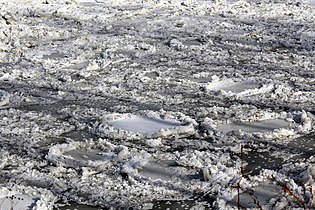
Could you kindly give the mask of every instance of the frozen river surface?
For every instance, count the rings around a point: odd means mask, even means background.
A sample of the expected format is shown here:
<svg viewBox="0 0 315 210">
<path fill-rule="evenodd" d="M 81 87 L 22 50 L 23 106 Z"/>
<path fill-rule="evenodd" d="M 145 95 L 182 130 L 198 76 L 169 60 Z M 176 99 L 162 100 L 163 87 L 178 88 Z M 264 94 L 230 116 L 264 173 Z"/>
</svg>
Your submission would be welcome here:
<svg viewBox="0 0 315 210">
<path fill-rule="evenodd" d="M 315 3 L 311 0 L 267 1 L 221 0 L 0 0 L 0 210 L 97 209 L 238 209 L 245 208 L 264 209 L 315 208 L 315 61 Z"/>
</svg>

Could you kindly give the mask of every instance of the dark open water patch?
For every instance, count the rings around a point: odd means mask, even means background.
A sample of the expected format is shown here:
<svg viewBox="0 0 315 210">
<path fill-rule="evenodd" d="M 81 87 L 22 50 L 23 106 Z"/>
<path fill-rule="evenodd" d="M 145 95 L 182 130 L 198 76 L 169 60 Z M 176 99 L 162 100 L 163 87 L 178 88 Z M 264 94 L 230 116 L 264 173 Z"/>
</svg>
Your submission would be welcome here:
<svg viewBox="0 0 315 210">
<path fill-rule="evenodd" d="M 260 152 L 254 149 L 242 155 L 242 159 L 248 164 L 244 167 L 245 173 L 247 172 L 251 175 L 258 175 L 262 169 L 279 170 L 284 163 L 284 159 L 272 156 L 270 156 L 270 152 Z"/>
<path fill-rule="evenodd" d="M 307 158 L 315 154 L 315 132 L 309 134 L 308 135 L 302 136 L 293 140 L 288 143 L 288 147 L 293 148 L 300 151 L 302 154 L 302 156 Z"/>
</svg>

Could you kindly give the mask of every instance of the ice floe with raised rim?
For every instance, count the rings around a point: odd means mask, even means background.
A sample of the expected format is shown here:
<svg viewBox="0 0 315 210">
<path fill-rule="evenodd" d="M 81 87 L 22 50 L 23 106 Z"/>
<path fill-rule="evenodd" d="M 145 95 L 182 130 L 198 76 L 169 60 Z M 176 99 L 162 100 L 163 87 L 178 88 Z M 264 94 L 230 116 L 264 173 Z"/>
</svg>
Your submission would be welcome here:
<svg viewBox="0 0 315 210">
<path fill-rule="evenodd" d="M 275 113 L 265 113 L 266 117 L 257 118 L 249 119 L 230 119 L 225 122 L 217 121 L 207 118 L 201 123 L 202 127 L 206 129 L 210 133 L 220 133 L 226 135 L 232 134 L 235 135 L 253 135 L 257 137 L 272 138 L 295 137 L 300 133 L 308 133 L 314 126 L 314 121 L 306 111 L 302 111 L 294 114 L 283 112 L 279 114 Z"/>
<path fill-rule="evenodd" d="M 155 138 L 162 138 L 179 137 L 193 135 L 195 132 L 196 121 L 189 117 L 181 113 L 161 112 L 157 112 L 149 111 L 135 114 L 127 113 L 124 114 L 114 113 L 103 116 L 103 123 L 99 126 L 98 131 L 101 135 L 111 138 L 124 139 L 132 139 Z"/>
<path fill-rule="evenodd" d="M 274 87 L 275 86 L 267 81 L 263 81 L 260 77 L 260 79 L 251 78 L 242 80 L 229 78 L 230 79 L 222 79 L 222 80 L 217 77 L 212 77 L 212 81 L 206 84 L 204 87 L 205 92 L 209 93 L 213 93 L 229 97 L 230 96 L 237 96 L 239 97 L 250 96 L 264 93 L 269 92 L 274 88 Z"/>
<path fill-rule="evenodd" d="M 73 142 L 52 146 L 49 150 L 47 157 L 48 160 L 56 164 L 61 166 L 84 167 L 91 167 L 100 169 L 104 169 L 116 162 L 122 161 L 129 153 L 127 147 L 114 145 L 108 142 L 104 139 L 99 139 L 99 142 L 88 141 L 84 142 Z"/>
<path fill-rule="evenodd" d="M 20 210 L 48 210 L 53 209 L 53 206 L 56 200 L 55 196 L 49 191 L 45 189 L 42 189 L 23 186 L 18 185 L 14 185 L 14 186 L 10 188 L 2 186 L 0 186 L 0 209 L 3 210 L 17 209 Z"/>
</svg>

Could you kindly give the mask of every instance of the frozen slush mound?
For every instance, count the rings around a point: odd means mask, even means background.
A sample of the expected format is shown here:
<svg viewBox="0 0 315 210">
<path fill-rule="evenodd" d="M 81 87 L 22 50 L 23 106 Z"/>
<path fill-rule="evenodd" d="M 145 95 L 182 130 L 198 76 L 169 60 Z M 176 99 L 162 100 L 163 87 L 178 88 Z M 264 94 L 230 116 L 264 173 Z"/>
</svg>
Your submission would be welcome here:
<svg viewBox="0 0 315 210">
<path fill-rule="evenodd" d="M 98 130 L 100 134 L 106 137 L 120 139 L 133 140 L 147 138 L 163 138 L 180 137 L 192 135 L 196 132 L 194 127 L 197 123 L 191 118 L 180 113 L 168 113 L 160 112 L 162 113 L 152 112 L 144 112 L 137 114 L 120 114 L 116 113 L 107 115 L 105 115 L 103 119 L 103 123 L 99 126 Z"/>
<path fill-rule="evenodd" d="M 9 103 L 9 98 L 10 94 L 8 92 L 1 90 L 0 91 L 0 107 L 3 106 L 8 105 Z"/>
<path fill-rule="evenodd" d="M 205 90 L 206 92 L 219 94 L 225 96 L 240 96 L 238 97 L 244 96 L 248 96 L 260 94 L 268 92 L 272 90 L 274 85 L 270 84 L 263 84 L 267 82 L 260 79 L 255 79 L 253 78 L 244 80 L 228 79 L 219 80 L 218 78 L 213 78 L 213 81 L 209 83 L 205 86 Z"/>
<path fill-rule="evenodd" d="M 51 192 L 47 190 L 21 186 L 14 186 L 11 190 L 6 187 L 1 187 L 0 185 L 0 209 L 3 210 L 51 210 L 53 209 L 53 205 L 55 201 L 55 198 Z"/>
</svg>

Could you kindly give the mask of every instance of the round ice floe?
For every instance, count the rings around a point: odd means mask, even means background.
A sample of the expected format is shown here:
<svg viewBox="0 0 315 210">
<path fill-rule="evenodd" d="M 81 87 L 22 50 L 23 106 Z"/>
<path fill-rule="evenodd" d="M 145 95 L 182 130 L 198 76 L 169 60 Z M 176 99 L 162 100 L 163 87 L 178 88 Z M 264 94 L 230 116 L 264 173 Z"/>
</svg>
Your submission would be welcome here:
<svg viewBox="0 0 315 210">
<path fill-rule="evenodd" d="M 208 121 L 201 124 L 207 131 L 211 133 L 216 132 L 226 135 L 226 134 L 231 135 L 231 134 L 236 135 L 253 135 L 257 137 L 272 138 L 295 137 L 299 132 L 299 125 L 294 122 L 295 121 L 288 119 L 277 118 L 273 119 L 269 119 L 248 121 L 247 122 L 241 121 L 233 121 L 229 123 L 217 123 L 213 121 Z"/>
<path fill-rule="evenodd" d="M 251 115 L 246 115 L 247 113 L 240 112 L 232 118 L 221 120 L 220 119 L 214 120 L 209 118 L 205 118 L 201 125 L 209 134 L 219 133 L 225 135 L 249 136 L 253 136 L 261 138 L 268 138 L 282 139 L 285 137 L 289 137 L 292 139 L 298 137 L 299 135 L 309 133 L 314 127 L 314 120 L 309 112 L 302 111 L 291 113 L 283 112 L 279 113 L 271 112 L 259 112 L 257 113 L 253 112 L 251 113 L 249 109 L 248 111 Z"/>
<path fill-rule="evenodd" d="M 124 153 L 128 152 L 126 147 L 120 146 L 122 147 L 115 146 L 109 143 L 100 144 L 96 144 L 92 142 L 74 142 L 67 144 L 59 144 L 54 146 L 50 148 L 47 156 L 48 160 L 57 164 L 58 165 L 66 165 L 74 167 L 80 166 L 81 167 L 90 167 L 105 168 L 110 165 L 112 161 L 117 160 L 115 161 L 120 161 L 124 159 Z"/>
<path fill-rule="evenodd" d="M 10 94 L 8 92 L 1 90 L 0 91 L 0 106 L 3 106 L 9 104 L 9 98 Z"/>
<path fill-rule="evenodd" d="M 53 208 L 53 205 L 55 201 L 55 199 L 52 193 L 46 190 L 42 189 L 36 189 L 29 187 L 20 186 L 16 186 L 10 189 L 6 187 L 0 187 L 0 209 L 7 210 L 14 209 L 23 210 L 27 210 L 31 209 L 36 210 L 48 210 Z"/>
<path fill-rule="evenodd" d="M 225 133 L 229 133 L 228 132 L 240 130 L 247 133 L 263 133 L 272 132 L 276 130 L 277 129 L 290 129 L 295 127 L 289 122 L 285 120 L 281 119 L 269 119 L 267 120 L 248 122 L 237 122 L 226 124 L 221 124 L 217 126 L 218 131 Z"/>
<path fill-rule="evenodd" d="M 233 96 L 231 95 L 240 96 L 247 96 L 259 94 L 271 91 L 273 87 L 273 85 L 269 84 L 264 84 L 260 81 L 259 81 L 252 79 L 240 81 L 236 81 L 232 79 L 225 79 L 227 80 L 216 81 L 209 83 L 205 86 L 205 91 L 208 92 L 213 92 L 219 94 L 221 94 L 227 96 Z"/>
<path fill-rule="evenodd" d="M 127 114 L 111 114 L 104 116 L 103 123 L 99 128 L 100 134 L 108 137 L 120 139 L 140 139 L 145 137 L 152 138 L 166 138 L 172 136 L 181 136 L 190 135 L 195 132 L 194 126 L 195 121 L 186 116 L 181 116 L 181 118 L 175 118 L 171 119 L 161 118 L 154 113 L 154 115 L 150 114 L 141 115 Z"/>
</svg>

